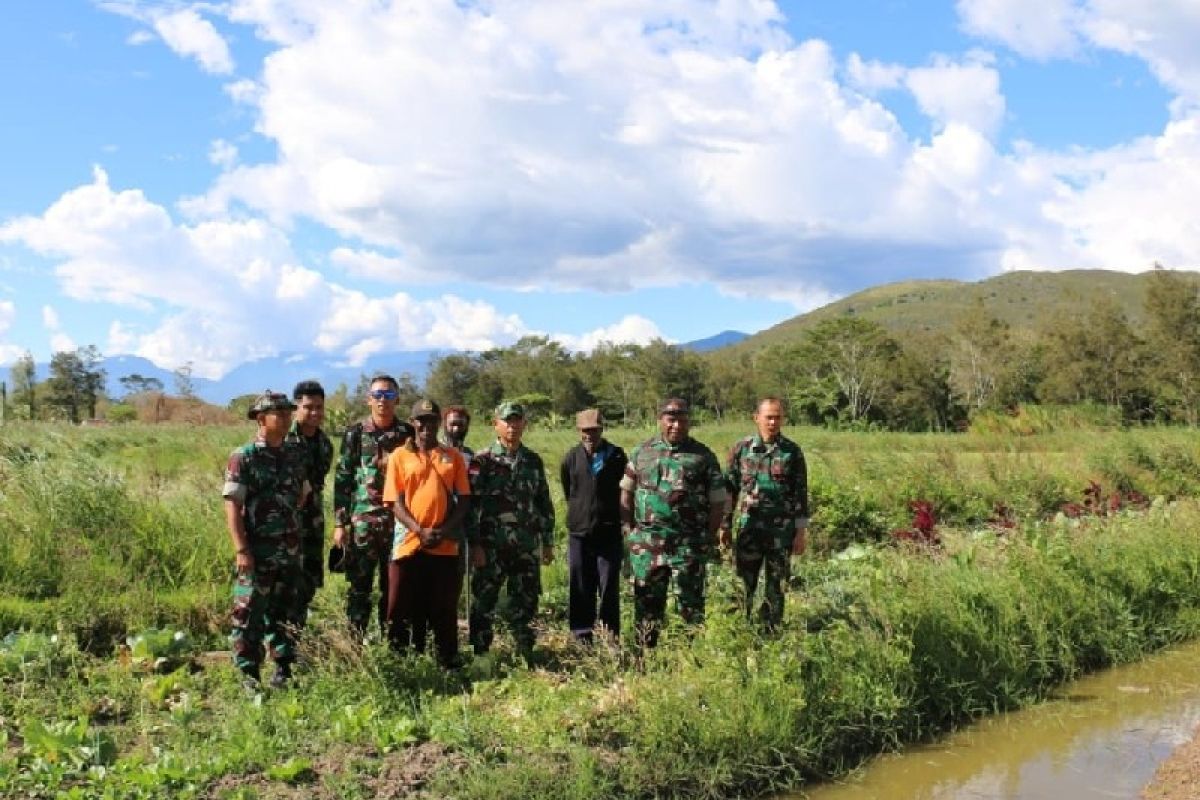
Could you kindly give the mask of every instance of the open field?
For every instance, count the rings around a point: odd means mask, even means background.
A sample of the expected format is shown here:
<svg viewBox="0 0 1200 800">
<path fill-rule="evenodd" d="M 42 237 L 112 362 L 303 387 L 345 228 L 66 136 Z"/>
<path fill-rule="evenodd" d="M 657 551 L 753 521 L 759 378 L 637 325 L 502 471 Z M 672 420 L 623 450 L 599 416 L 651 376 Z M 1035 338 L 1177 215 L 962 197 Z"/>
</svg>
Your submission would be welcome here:
<svg viewBox="0 0 1200 800">
<path fill-rule="evenodd" d="M 800 560 L 784 633 L 764 642 L 731 611 L 736 589 L 726 566 L 713 569 L 709 625 L 692 643 L 676 636 L 641 665 L 621 651 L 578 652 L 564 641 L 565 569 L 560 560 L 545 573 L 542 646 L 534 670 L 518 664 L 506 643 L 460 676 L 445 676 L 424 659 L 398 660 L 378 645 L 353 648 L 338 623 L 344 583 L 333 576 L 319 595 L 307 639 L 309 666 L 295 688 L 256 700 L 245 699 L 225 658 L 195 658 L 201 650 L 222 648 L 231 561 L 218 495 L 225 455 L 251 428 L 146 427 L 81 429 L 40 426 L 0 428 L 0 634 L 24 628 L 0 649 L 0 793 L 39 796 L 391 797 L 424 787 L 432 797 L 715 797 L 750 795 L 842 772 L 874 752 L 941 731 L 983 713 L 1037 700 L 1062 680 L 1200 633 L 1200 511 L 1189 498 L 1200 494 L 1200 451 L 1191 430 L 1068 431 L 1040 436 L 857 434 L 803 429 L 792 432 L 810 457 L 816 555 Z M 909 501 L 932 502 L 945 546 L 937 550 L 872 545 L 910 522 Z M 573 441 L 573 433 L 532 430 L 526 441 L 553 465 Z M 119 658 L 113 646 L 149 628 L 183 629 L 187 640 L 152 637 Z M 744 427 L 697 427 L 697 437 L 722 454 Z M 158 674 L 146 666 L 157 655 L 175 656 L 203 667 Z M 1118 492 L 1122 509 L 1096 516 L 1084 492 L 1098 481 L 1105 511 Z M 611 438 L 628 447 L 649 431 L 616 431 Z M 853 541 L 870 545 L 833 559 L 823 557 Z M 1073 502 L 1078 520 L 1057 513 Z"/>
</svg>

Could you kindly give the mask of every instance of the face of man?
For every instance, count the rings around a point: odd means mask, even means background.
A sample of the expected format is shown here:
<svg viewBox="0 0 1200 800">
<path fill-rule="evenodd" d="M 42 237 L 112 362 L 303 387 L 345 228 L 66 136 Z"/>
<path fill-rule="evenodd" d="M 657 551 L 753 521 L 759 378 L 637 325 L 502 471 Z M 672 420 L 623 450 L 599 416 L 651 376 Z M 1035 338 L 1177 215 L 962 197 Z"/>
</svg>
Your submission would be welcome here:
<svg viewBox="0 0 1200 800">
<path fill-rule="evenodd" d="M 520 443 L 526 424 L 525 417 L 511 416 L 506 419 L 496 419 L 494 425 L 499 440 L 509 450 L 515 449 Z"/>
<path fill-rule="evenodd" d="M 396 387 L 386 380 L 372 382 L 369 388 L 368 395 L 368 404 L 373 420 L 386 425 L 393 421 L 398 397 Z"/>
<path fill-rule="evenodd" d="M 297 409 L 294 413 L 294 420 L 306 435 L 312 435 L 323 424 L 325 412 L 324 397 L 312 395 L 303 395 L 297 401 Z"/>
<path fill-rule="evenodd" d="M 418 449 L 424 451 L 431 450 L 437 446 L 437 439 L 439 420 L 437 416 L 425 416 L 411 419 L 415 432 L 415 442 Z"/>
<path fill-rule="evenodd" d="M 448 439 L 458 442 L 464 442 L 469 429 L 469 421 L 466 415 L 456 412 L 452 412 L 446 415 L 444 423 L 444 429 Z"/>
<path fill-rule="evenodd" d="M 259 413 L 258 418 L 259 424 L 263 434 L 269 440 L 282 440 L 287 434 L 292 422 L 292 410 L 276 409 Z"/>
<path fill-rule="evenodd" d="M 659 422 L 660 431 L 665 441 L 673 445 L 680 444 L 687 439 L 690 426 L 690 417 L 686 412 L 680 413 L 667 412 L 660 415 Z"/>
<path fill-rule="evenodd" d="M 755 412 L 754 418 L 760 437 L 765 441 L 773 441 L 779 434 L 784 421 L 784 416 L 781 404 L 773 401 L 762 401 Z"/>
<path fill-rule="evenodd" d="M 581 441 L 585 449 L 589 454 L 594 453 L 602 437 L 603 431 L 603 426 L 592 427 L 580 429 L 580 435 Z"/>
</svg>

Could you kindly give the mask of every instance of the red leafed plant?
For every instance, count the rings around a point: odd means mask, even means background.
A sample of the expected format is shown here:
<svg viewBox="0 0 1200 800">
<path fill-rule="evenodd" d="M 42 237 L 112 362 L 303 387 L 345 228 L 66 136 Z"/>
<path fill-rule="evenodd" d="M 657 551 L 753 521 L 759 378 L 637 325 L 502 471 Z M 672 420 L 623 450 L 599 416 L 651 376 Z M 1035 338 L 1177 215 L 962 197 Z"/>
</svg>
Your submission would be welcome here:
<svg viewBox="0 0 1200 800">
<path fill-rule="evenodd" d="M 932 503 L 926 500 L 918 499 L 909 502 L 908 506 L 913 515 L 911 527 L 892 530 L 891 535 L 896 541 L 904 541 L 927 546 L 936 546 L 941 544 L 940 536 L 935 529 L 936 521 Z"/>
<path fill-rule="evenodd" d="M 1105 516 L 1119 512 L 1124 508 L 1136 510 L 1145 510 L 1150 505 L 1146 496 L 1136 491 L 1130 491 L 1123 494 L 1118 490 L 1106 496 L 1102 486 L 1092 479 L 1084 489 L 1081 503 L 1071 502 L 1065 503 L 1061 509 L 1063 514 L 1069 518 L 1078 518 L 1088 516 Z"/>
<path fill-rule="evenodd" d="M 1010 530 L 1016 527 L 1016 522 L 1013 510 L 1006 504 L 1002 502 L 996 502 L 993 507 L 992 515 L 988 521 L 988 525 L 1000 532 Z"/>
</svg>

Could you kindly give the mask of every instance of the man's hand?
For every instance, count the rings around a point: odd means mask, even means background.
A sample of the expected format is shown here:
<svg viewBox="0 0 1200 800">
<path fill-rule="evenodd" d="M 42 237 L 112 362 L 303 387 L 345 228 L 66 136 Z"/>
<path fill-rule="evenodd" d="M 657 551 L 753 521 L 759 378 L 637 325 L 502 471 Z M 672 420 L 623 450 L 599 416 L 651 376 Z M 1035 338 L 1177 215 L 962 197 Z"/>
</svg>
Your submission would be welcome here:
<svg viewBox="0 0 1200 800">
<path fill-rule="evenodd" d="M 333 543 L 334 545 L 340 548 L 344 548 L 346 545 L 347 535 L 345 527 L 340 525 L 334 526 Z"/>
<path fill-rule="evenodd" d="M 255 569 L 255 558 L 249 550 L 242 550 L 237 553 L 236 558 L 236 569 L 239 574 L 249 574 Z"/>
<path fill-rule="evenodd" d="M 553 546 L 543 546 L 541 555 L 543 564 L 548 565 L 553 562 L 554 554 Z"/>
<path fill-rule="evenodd" d="M 418 529 L 417 533 L 423 547 L 428 548 L 437 546 L 442 540 L 441 528 L 434 528 L 422 527 Z"/>
<path fill-rule="evenodd" d="M 807 527 L 797 527 L 795 535 L 792 544 L 792 555 L 803 555 L 807 547 Z"/>
<path fill-rule="evenodd" d="M 486 552 L 482 546 L 477 545 L 470 547 L 470 558 L 472 567 L 480 568 L 486 565 L 487 561 Z"/>
</svg>

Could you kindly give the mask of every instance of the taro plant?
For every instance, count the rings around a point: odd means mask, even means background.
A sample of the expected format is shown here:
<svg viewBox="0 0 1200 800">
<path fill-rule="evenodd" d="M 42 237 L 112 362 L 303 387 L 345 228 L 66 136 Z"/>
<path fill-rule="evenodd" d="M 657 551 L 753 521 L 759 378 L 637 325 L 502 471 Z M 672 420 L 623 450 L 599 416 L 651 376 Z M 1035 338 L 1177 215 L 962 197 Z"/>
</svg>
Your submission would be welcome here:
<svg viewBox="0 0 1200 800">
<path fill-rule="evenodd" d="M 151 629 L 126 638 L 130 661 L 135 667 L 160 672 L 168 672 L 178 668 L 188 660 L 194 648 L 191 637 L 183 630 Z"/>
</svg>

